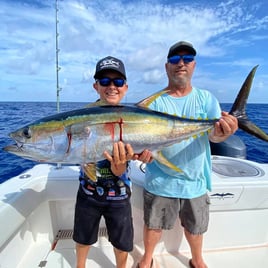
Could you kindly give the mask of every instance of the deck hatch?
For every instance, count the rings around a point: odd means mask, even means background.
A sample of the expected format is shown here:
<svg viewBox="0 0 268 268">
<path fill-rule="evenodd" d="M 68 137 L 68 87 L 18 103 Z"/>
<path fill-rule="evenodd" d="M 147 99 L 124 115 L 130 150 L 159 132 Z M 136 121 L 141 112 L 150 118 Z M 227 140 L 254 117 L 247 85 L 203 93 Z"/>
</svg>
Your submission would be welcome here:
<svg viewBox="0 0 268 268">
<path fill-rule="evenodd" d="M 72 239 L 73 234 L 73 230 L 59 230 L 55 238 L 55 240 L 68 239 Z"/>
<path fill-rule="evenodd" d="M 236 177 L 258 177 L 263 176 L 264 172 L 262 169 L 254 165 L 247 163 L 249 162 L 244 162 L 238 159 L 225 158 L 217 157 L 214 156 L 212 159 L 212 168 L 213 172 L 217 173 L 224 176 L 231 178 Z"/>
<path fill-rule="evenodd" d="M 56 241 L 64 239 L 72 239 L 73 235 L 73 231 L 72 229 L 69 229 L 65 230 L 59 230 L 55 238 L 55 242 Z M 101 227 L 100 229 L 99 227 L 98 237 L 108 237 L 108 235 L 107 228 L 105 227 Z"/>
</svg>

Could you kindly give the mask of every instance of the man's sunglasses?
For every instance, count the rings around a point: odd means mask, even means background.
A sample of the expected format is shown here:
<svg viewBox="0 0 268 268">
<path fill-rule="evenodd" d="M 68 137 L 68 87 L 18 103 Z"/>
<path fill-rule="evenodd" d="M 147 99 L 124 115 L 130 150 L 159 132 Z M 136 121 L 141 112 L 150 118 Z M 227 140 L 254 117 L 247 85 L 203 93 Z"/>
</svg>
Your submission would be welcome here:
<svg viewBox="0 0 268 268">
<path fill-rule="evenodd" d="M 168 62 L 172 64 L 178 64 L 181 59 L 182 59 L 185 64 L 189 63 L 193 61 L 194 61 L 194 56 L 192 55 L 176 55 L 172 56 L 168 58 Z"/>
<path fill-rule="evenodd" d="M 126 80 L 121 78 L 113 78 L 113 79 L 106 77 L 98 79 L 97 78 L 96 82 L 99 82 L 100 85 L 106 87 L 104 86 L 109 86 L 111 83 L 112 81 L 113 83 L 116 87 L 121 87 L 125 84 Z"/>
</svg>

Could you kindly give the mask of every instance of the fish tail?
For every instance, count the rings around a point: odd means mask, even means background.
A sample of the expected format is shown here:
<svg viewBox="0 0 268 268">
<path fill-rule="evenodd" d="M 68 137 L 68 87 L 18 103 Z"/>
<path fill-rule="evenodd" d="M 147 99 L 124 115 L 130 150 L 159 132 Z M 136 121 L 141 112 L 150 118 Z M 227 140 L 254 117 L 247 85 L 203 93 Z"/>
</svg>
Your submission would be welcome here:
<svg viewBox="0 0 268 268">
<path fill-rule="evenodd" d="M 250 121 L 246 113 L 246 107 L 248 98 L 252 84 L 255 74 L 258 65 L 254 66 L 246 78 L 241 88 L 231 109 L 229 113 L 236 117 L 238 120 L 238 124 L 239 128 L 250 134 L 256 137 L 265 141 L 268 141 L 268 135 L 260 128 L 254 123 Z"/>
</svg>

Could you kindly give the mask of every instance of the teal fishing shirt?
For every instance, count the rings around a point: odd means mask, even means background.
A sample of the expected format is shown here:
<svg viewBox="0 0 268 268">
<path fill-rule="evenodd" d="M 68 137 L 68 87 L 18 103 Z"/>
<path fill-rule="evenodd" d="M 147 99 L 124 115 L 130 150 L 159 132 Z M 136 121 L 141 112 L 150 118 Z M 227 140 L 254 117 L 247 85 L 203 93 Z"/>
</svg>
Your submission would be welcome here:
<svg viewBox="0 0 268 268">
<path fill-rule="evenodd" d="M 145 189 L 154 194 L 162 196 L 188 199 L 198 197 L 204 194 L 211 189 L 211 154 L 208 136 L 207 132 L 165 148 L 161 151 L 165 158 L 184 172 L 180 173 L 167 167 L 156 160 L 146 165 L 145 180 Z M 160 96 L 149 105 L 150 109 L 182 117 L 194 119 L 211 119 L 220 118 L 221 114 L 220 106 L 218 101 L 209 91 L 193 88 L 190 94 L 186 96 L 177 98 L 166 94 Z"/>
</svg>

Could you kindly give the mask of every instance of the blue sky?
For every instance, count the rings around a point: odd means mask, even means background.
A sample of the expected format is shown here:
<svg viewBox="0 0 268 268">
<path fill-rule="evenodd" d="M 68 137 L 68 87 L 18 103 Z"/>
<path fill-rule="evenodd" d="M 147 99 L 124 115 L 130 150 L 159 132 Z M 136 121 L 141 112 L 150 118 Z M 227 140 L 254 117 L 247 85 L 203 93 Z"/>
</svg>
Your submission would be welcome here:
<svg viewBox="0 0 268 268">
<path fill-rule="evenodd" d="M 129 88 L 125 102 L 135 102 L 165 87 L 167 83 L 164 65 L 169 47 L 176 42 L 182 40 L 190 41 L 195 47 L 198 54 L 196 58 L 197 64 L 192 85 L 210 90 L 221 102 L 233 102 L 246 76 L 255 65 L 259 65 L 248 101 L 254 103 L 268 103 L 268 54 L 267 50 L 268 38 L 268 1 L 237 0 L 223 1 L 175 1 L 170 0 L 156 1 L 96 0 L 92 1 L 84 0 L 59 0 L 59 64 L 61 68 L 59 74 L 60 90 L 60 101 L 94 102 L 97 96 L 92 87 L 94 70 L 97 60 L 108 55 L 116 56 L 125 62 L 127 72 Z M 0 101 L 56 101 L 55 42 L 55 8 L 54 1 L 38 1 L 0 0 L 0 18 L 1 22 L 0 41 L 0 86 L 1 94 Z"/>
</svg>

